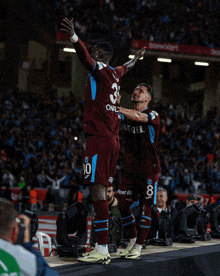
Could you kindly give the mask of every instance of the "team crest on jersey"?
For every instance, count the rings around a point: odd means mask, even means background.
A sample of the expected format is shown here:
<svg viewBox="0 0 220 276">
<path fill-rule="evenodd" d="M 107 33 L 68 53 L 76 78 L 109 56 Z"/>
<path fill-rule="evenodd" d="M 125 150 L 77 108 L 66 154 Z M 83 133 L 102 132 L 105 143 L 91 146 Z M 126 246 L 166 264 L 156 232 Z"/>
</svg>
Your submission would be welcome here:
<svg viewBox="0 0 220 276">
<path fill-rule="evenodd" d="M 150 185 L 152 184 L 152 180 L 150 179 L 148 179 L 147 184 Z"/>
<path fill-rule="evenodd" d="M 88 157 L 85 157 L 85 163 L 88 163 Z"/>
</svg>

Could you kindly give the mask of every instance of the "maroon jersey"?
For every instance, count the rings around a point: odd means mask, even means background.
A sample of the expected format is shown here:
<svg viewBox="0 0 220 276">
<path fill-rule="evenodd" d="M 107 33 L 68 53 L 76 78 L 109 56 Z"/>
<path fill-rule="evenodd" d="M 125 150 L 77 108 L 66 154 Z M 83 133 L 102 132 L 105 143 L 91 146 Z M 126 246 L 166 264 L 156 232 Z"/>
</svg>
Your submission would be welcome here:
<svg viewBox="0 0 220 276">
<path fill-rule="evenodd" d="M 158 113 L 147 108 L 141 113 L 146 113 L 149 121 L 146 123 L 133 121 L 131 120 L 125 119 L 124 124 L 123 139 L 125 143 L 126 156 L 125 171 L 128 173 L 140 173 L 155 174 L 161 171 L 159 158 L 157 154 L 157 146 L 159 138 L 160 122 Z"/>
<path fill-rule="evenodd" d="M 117 95 L 119 88 L 119 84 L 122 76 L 126 73 L 127 67 L 125 66 L 121 66 L 113 68 L 108 65 L 101 62 L 95 62 L 89 54 L 87 50 L 83 44 L 80 39 L 74 45 L 77 53 L 81 61 L 84 65 L 89 71 L 89 76 L 86 88 L 85 102 L 84 115 L 83 117 L 84 133 L 95 135 L 97 136 L 114 137 L 119 138 L 119 122 L 118 118 L 119 106 L 117 102 Z"/>
</svg>

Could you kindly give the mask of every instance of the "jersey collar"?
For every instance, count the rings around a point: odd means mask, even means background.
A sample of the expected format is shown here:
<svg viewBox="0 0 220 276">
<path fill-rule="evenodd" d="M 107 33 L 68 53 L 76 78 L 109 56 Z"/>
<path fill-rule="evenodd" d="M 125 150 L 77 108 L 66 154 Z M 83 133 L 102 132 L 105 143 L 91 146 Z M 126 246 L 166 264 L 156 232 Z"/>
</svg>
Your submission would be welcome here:
<svg viewBox="0 0 220 276">
<path fill-rule="evenodd" d="M 142 112 L 143 112 L 149 108 L 147 106 L 147 108 L 141 111 Z"/>
</svg>

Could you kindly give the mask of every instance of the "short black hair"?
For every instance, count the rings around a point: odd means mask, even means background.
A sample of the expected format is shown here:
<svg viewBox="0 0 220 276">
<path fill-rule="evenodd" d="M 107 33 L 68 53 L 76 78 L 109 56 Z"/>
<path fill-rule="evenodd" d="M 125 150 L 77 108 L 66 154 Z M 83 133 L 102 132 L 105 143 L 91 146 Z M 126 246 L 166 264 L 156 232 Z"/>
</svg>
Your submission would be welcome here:
<svg viewBox="0 0 220 276">
<path fill-rule="evenodd" d="M 116 186 L 113 184 L 109 186 L 108 185 L 107 190 L 109 188 L 113 188 L 113 192 L 116 192 Z"/>
<path fill-rule="evenodd" d="M 110 58 L 113 56 L 114 50 L 113 46 L 109 43 L 107 42 L 100 42 L 98 43 L 94 46 L 104 51 L 109 57 Z"/>
<path fill-rule="evenodd" d="M 141 83 L 137 85 L 140 86 L 145 86 L 147 89 L 147 91 L 150 95 L 152 99 L 154 98 L 154 94 L 151 86 L 146 83 Z"/>
<path fill-rule="evenodd" d="M 197 200 L 200 201 L 201 197 L 197 195 L 192 194 L 188 196 L 187 199 L 189 201 L 193 200 Z"/>
</svg>

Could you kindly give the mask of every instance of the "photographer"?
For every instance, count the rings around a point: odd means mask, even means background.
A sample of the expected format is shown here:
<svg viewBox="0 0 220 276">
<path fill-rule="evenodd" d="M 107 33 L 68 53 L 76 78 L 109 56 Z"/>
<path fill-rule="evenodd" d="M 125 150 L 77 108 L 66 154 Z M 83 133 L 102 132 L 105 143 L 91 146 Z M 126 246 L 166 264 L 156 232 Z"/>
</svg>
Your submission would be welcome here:
<svg viewBox="0 0 220 276">
<path fill-rule="evenodd" d="M 12 203 L 6 199 L 0 198 L 0 264 L 0 275 L 6 275 L 35 276 L 33 275 L 40 276 L 47 275 L 54 276 L 58 276 L 58 274 L 50 268 L 40 253 L 33 248 L 33 242 L 31 242 L 30 233 L 30 218 L 22 214 L 18 216 L 16 211 Z M 17 239 L 23 234 L 23 243 L 20 245 L 16 244 Z"/>
<path fill-rule="evenodd" d="M 159 220 L 161 213 L 162 212 L 166 213 L 167 221 L 167 238 L 173 238 L 174 236 L 174 229 L 175 221 L 177 214 L 176 210 L 172 206 L 168 206 L 167 203 L 168 200 L 167 191 L 165 188 L 159 187 L 157 190 L 156 203 L 156 207 L 155 205 L 152 209 L 152 222 L 151 226 L 147 240 L 157 237 L 159 228 Z"/>
<path fill-rule="evenodd" d="M 176 203 L 175 208 L 176 209 L 178 213 L 183 209 L 186 207 L 190 206 L 192 204 L 198 205 L 199 206 L 200 205 L 201 197 L 197 195 L 193 194 L 191 194 L 187 197 L 186 201 L 182 201 L 181 199 L 181 201 Z"/>
</svg>

